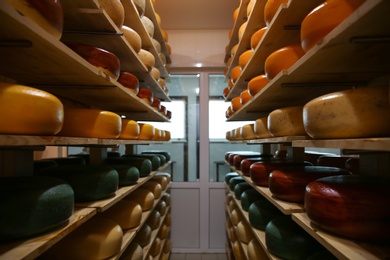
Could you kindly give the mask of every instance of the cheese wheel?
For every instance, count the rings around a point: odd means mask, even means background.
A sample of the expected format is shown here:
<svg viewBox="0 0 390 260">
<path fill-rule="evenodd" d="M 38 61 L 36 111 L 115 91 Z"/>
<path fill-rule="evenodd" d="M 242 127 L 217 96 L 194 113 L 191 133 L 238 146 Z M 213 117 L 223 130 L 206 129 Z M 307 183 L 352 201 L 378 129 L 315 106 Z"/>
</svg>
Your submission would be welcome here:
<svg viewBox="0 0 390 260">
<path fill-rule="evenodd" d="M 65 108 L 64 111 L 64 122 L 61 131 L 57 135 L 63 136 L 74 137 L 101 138 L 117 138 L 120 136 L 122 127 L 121 123 L 122 123 L 121 117 L 117 114 L 112 112 L 95 109 L 73 108 Z"/>
<path fill-rule="evenodd" d="M 231 79 L 232 83 L 235 83 L 240 76 L 242 72 L 242 70 L 240 66 L 238 65 L 234 67 L 231 70 Z"/>
<path fill-rule="evenodd" d="M 118 57 L 114 54 L 106 50 L 93 46 L 76 42 L 65 42 L 66 45 L 81 57 L 102 72 L 113 79 L 117 80 L 120 74 L 120 61 Z"/>
<path fill-rule="evenodd" d="M 6 1 L 10 4 L 19 12 L 30 19 L 39 26 L 54 37 L 59 40 L 62 36 L 64 20 L 64 15 L 63 8 L 60 1 L 52 0 L 34 1 L 16 0 L 11 1 Z"/>
<path fill-rule="evenodd" d="M 238 6 L 235 10 L 234 8 L 233 15 L 233 21 L 236 21 L 239 13 L 240 8 Z"/>
<path fill-rule="evenodd" d="M 254 202 L 249 206 L 248 211 L 248 219 L 252 227 L 256 229 L 264 231 L 265 230 L 268 223 L 272 220 L 279 217 L 284 216 L 284 215 L 279 209 L 266 199 L 261 199 Z"/>
<path fill-rule="evenodd" d="M 142 208 L 138 203 L 131 201 L 124 200 L 120 200 L 111 207 L 105 211 L 101 213 L 102 217 L 109 219 L 116 223 L 124 230 L 134 228 L 140 225 L 142 217 Z"/>
<path fill-rule="evenodd" d="M 240 96 L 238 96 L 234 97 L 231 101 L 231 107 L 233 112 L 237 112 L 242 106 L 241 100 Z"/>
<path fill-rule="evenodd" d="M 235 185 L 234 190 L 235 198 L 238 200 L 242 199 L 241 198 L 242 193 L 247 190 L 249 189 L 253 189 L 253 188 L 250 184 L 246 182 L 241 182 L 243 183 L 237 183 L 239 184 Z"/>
<path fill-rule="evenodd" d="M 167 205 L 164 200 L 160 200 L 156 206 L 155 209 L 160 212 L 160 213 L 163 217 L 166 213 L 168 208 L 167 209 Z"/>
<path fill-rule="evenodd" d="M 140 135 L 138 137 L 139 140 L 152 140 L 154 136 L 155 131 L 154 130 L 154 126 L 150 124 L 146 123 L 139 123 L 140 129 Z"/>
<path fill-rule="evenodd" d="M 264 69 L 266 77 L 270 80 L 276 77 L 282 70 L 287 70 L 297 62 L 305 53 L 302 48 L 300 44 L 294 44 L 279 49 L 270 54 L 265 60 Z"/>
<path fill-rule="evenodd" d="M 145 87 L 141 87 L 138 92 L 137 95 L 138 99 L 139 97 L 141 101 L 148 105 L 152 105 L 154 99 L 154 95 L 153 91 Z"/>
<path fill-rule="evenodd" d="M 130 45 L 133 49 L 135 53 L 137 53 L 141 50 L 142 46 L 142 40 L 139 34 L 133 29 L 125 25 L 123 25 L 120 29 L 123 34 L 123 35 L 126 40 Z"/>
<path fill-rule="evenodd" d="M 330 93 L 311 100 L 304 106 L 303 113 L 303 121 L 305 129 L 308 135 L 313 138 L 352 138 L 388 136 L 390 132 L 390 116 L 389 93 L 389 86 L 382 87 L 371 87 L 352 89 Z"/>
<path fill-rule="evenodd" d="M 317 165 L 320 166 L 325 166 L 336 167 L 344 169 L 346 169 L 346 162 L 350 157 L 345 156 L 327 155 L 322 155 L 318 157 L 317 161 Z"/>
<path fill-rule="evenodd" d="M 311 182 L 307 185 L 305 195 L 304 205 L 308 218 L 321 229 L 333 234 L 350 239 L 366 241 L 385 244 L 390 242 L 390 234 L 383 230 L 389 230 L 390 226 L 390 209 L 388 206 L 388 199 L 390 196 L 390 180 L 388 177 L 371 175 L 339 175 L 341 176 L 324 177 Z"/>
<path fill-rule="evenodd" d="M 249 259 L 267 259 L 268 257 L 268 256 L 260 244 L 257 239 L 252 239 L 249 243 L 247 249 L 248 260 Z"/>
<path fill-rule="evenodd" d="M 141 21 L 146 30 L 147 34 L 148 32 L 149 37 L 153 38 L 154 34 L 154 25 L 150 18 L 146 17 L 148 16 L 143 15 L 141 18 Z"/>
<path fill-rule="evenodd" d="M 169 184 L 172 180 L 171 175 L 170 173 L 169 173 L 159 171 L 155 176 L 165 176 L 167 179 Z"/>
<path fill-rule="evenodd" d="M 118 138 L 121 139 L 127 139 L 134 140 L 138 139 L 138 138 L 140 134 L 140 127 L 138 123 L 136 121 L 129 119 L 122 118 L 121 121 L 122 121 L 121 126 L 121 132 Z"/>
<path fill-rule="evenodd" d="M 160 239 L 157 237 L 152 244 L 149 251 L 150 256 L 152 256 L 152 259 L 157 256 L 160 252 L 162 247 L 162 244 L 161 239 Z"/>
<path fill-rule="evenodd" d="M 234 226 L 236 226 L 243 220 L 243 216 L 242 215 L 239 211 L 239 209 L 233 209 L 231 212 L 231 220 Z"/>
<path fill-rule="evenodd" d="M 168 213 L 167 213 L 163 223 L 167 225 L 169 227 L 171 226 L 172 222 L 172 215 L 168 209 Z"/>
<path fill-rule="evenodd" d="M 132 93 L 135 95 L 137 95 L 139 91 L 139 81 L 137 77 L 133 74 L 129 72 L 121 72 L 119 77 L 117 81 L 122 85 L 128 89 Z"/>
<path fill-rule="evenodd" d="M 156 182 L 150 182 L 148 181 L 141 185 L 141 188 L 146 189 L 152 192 L 155 198 L 155 199 L 159 199 L 161 197 L 162 193 L 162 188 L 160 184 Z"/>
<path fill-rule="evenodd" d="M 114 157 L 109 157 L 104 160 L 104 163 L 110 165 L 124 165 L 137 168 L 139 172 L 139 177 L 144 177 L 149 176 L 153 168 L 152 161 L 147 158 L 137 157 L 132 157 L 122 156 L 118 158 Z"/>
<path fill-rule="evenodd" d="M 154 67 L 153 66 L 150 72 L 151 75 L 156 81 L 160 78 L 161 74 L 160 70 L 158 68 Z"/>
<path fill-rule="evenodd" d="M 125 11 L 123 6 L 120 0 L 98 0 L 99 3 L 101 8 L 105 11 L 114 23 L 118 28 L 121 28 L 124 22 L 125 15 Z"/>
<path fill-rule="evenodd" d="M 167 31 L 161 28 L 160 27 L 161 33 L 163 37 L 164 42 L 167 43 L 169 38 L 168 35 Z M 171 48 L 169 44 L 166 44 L 166 46 L 169 54 L 170 52 L 171 54 Z"/>
<path fill-rule="evenodd" d="M 64 109 L 60 100 L 53 95 L 45 91 L 22 85 L 13 84 L 0 82 L 0 134 L 14 134 L 37 135 L 55 135 L 60 131 L 63 125 L 64 115 Z"/>
<path fill-rule="evenodd" d="M 164 244 L 162 249 L 163 253 L 169 253 L 171 250 L 171 242 L 169 238 L 165 240 Z"/>
<path fill-rule="evenodd" d="M 250 0 L 247 6 L 246 13 L 246 14 L 248 18 L 251 14 L 256 1 L 254 0 Z"/>
<path fill-rule="evenodd" d="M 238 36 L 238 41 L 240 42 L 245 32 L 248 22 L 247 21 L 245 22 L 239 27 Z"/>
<path fill-rule="evenodd" d="M 231 50 L 231 58 L 233 59 L 236 54 L 238 48 L 238 44 L 237 44 L 233 46 Z"/>
<path fill-rule="evenodd" d="M 152 43 L 156 50 L 159 55 L 162 51 L 161 45 L 160 42 L 153 38 L 151 38 Z"/>
<path fill-rule="evenodd" d="M 242 126 L 242 136 L 244 140 L 249 140 L 256 139 L 256 135 L 254 133 L 254 124 L 246 124 Z"/>
<path fill-rule="evenodd" d="M 126 249 L 121 256 L 121 258 L 125 259 L 138 260 L 143 260 L 144 258 L 143 254 L 143 250 L 141 246 L 137 243 L 133 241 L 132 241 L 128 247 Z"/>
<path fill-rule="evenodd" d="M 142 17 L 144 14 L 146 6 L 146 4 L 145 0 L 132 0 L 132 1 L 136 8 L 140 17 Z"/>
<path fill-rule="evenodd" d="M 64 225 L 72 215 L 74 206 L 74 192 L 71 186 L 61 179 L 42 176 L 13 176 L 11 177 L 2 177 L 0 183 L 0 241 L 3 242 L 34 236 L 45 232 L 52 231 Z"/>
<path fill-rule="evenodd" d="M 267 0 L 267 1 L 264 7 L 264 21 L 268 27 L 269 23 L 270 24 L 278 10 L 282 4 L 287 4 L 288 2 L 288 0 Z"/>
<path fill-rule="evenodd" d="M 253 189 L 248 189 L 241 193 L 241 206 L 243 210 L 248 212 L 251 204 L 259 200 L 261 200 L 265 199 L 263 195 L 260 194 L 256 189 L 252 188 Z"/>
<path fill-rule="evenodd" d="M 254 97 L 250 94 L 248 89 L 246 89 L 244 90 L 240 93 L 240 101 L 242 105 L 246 104 L 249 101 Z"/>
<path fill-rule="evenodd" d="M 158 183 L 161 187 L 164 192 L 167 189 L 169 182 L 168 178 L 166 176 L 160 175 L 156 175 L 154 176 L 148 181 L 153 182 L 154 182 Z"/>
<path fill-rule="evenodd" d="M 258 156 L 262 156 L 260 152 L 250 151 L 231 151 L 225 153 L 226 160 L 231 166 L 235 166 L 239 167 L 239 164 L 238 164 L 242 159 L 247 158 Z"/>
<path fill-rule="evenodd" d="M 250 41 L 250 45 L 252 50 L 255 51 L 256 49 L 263 37 L 268 28 L 269 27 L 264 27 L 258 30 L 254 33 L 252 35 Z"/>
<path fill-rule="evenodd" d="M 158 228 L 160 224 L 161 219 L 161 215 L 159 211 L 155 209 L 150 213 L 150 214 L 146 222 L 146 224 L 150 226 L 152 230 L 154 230 Z"/>
<path fill-rule="evenodd" d="M 156 60 L 152 53 L 146 50 L 141 48 L 141 49 L 137 54 L 137 56 L 140 60 L 145 66 L 149 72 L 150 72 L 155 65 Z"/>
<path fill-rule="evenodd" d="M 109 164 L 109 166 L 116 170 L 118 173 L 119 178 L 118 183 L 119 187 L 134 185 L 136 184 L 140 176 L 140 173 L 137 167 L 133 166 L 118 164 Z"/>
<path fill-rule="evenodd" d="M 145 154 L 126 154 L 121 157 L 136 158 L 142 158 L 149 159 L 152 163 L 152 170 L 156 172 L 161 165 L 161 160 L 159 155 Z"/>
<path fill-rule="evenodd" d="M 143 212 L 147 211 L 153 208 L 155 198 L 152 192 L 146 189 L 141 188 L 137 188 L 137 189 L 131 192 L 128 196 L 124 197 L 124 200 L 129 200 L 138 203 L 141 207 Z"/>
<path fill-rule="evenodd" d="M 268 124 L 267 126 L 268 118 L 269 117 L 263 117 L 255 120 L 254 127 L 254 132 L 258 139 L 259 138 L 269 138 L 273 136 L 268 130 Z"/>
<path fill-rule="evenodd" d="M 239 177 L 240 175 L 236 172 L 230 172 L 226 174 L 225 177 L 225 182 L 228 186 L 230 182 L 230 178 L 231 179 L 234 177 Z"/>
<path fill-rule="evenodd" d="M 111 220 L 99 216 L 95 216 L 78 227 L 63 238 L 57 243 L 47 250 L 43 255 L 49 259 L 105 259 L 115 255 L 120 251 L 122 243 L 123 233 L 121 227 Z"/>
<path fill-rule="evenodd" d="M 287 107 L 274 110 L 268 115 L 267 122 L 268 130 L 271 135 L 275 137 L 288 136 L 297 136 L 306 135 L 306 133 L 303 122 L 303 106 L 296 106 L 292 107 Z"/>
<path fill-rule="evenodd" d="M 240 53 L 239 60 L 239 65 L 243 71 L 244 69 L 253 55 L 253 53 L 252 49 L 246 51 L 241 54 Z"/>
<path fill-rule="evenodd" d="M 225 99 L 226 99 L 230 92 L 230 91 L 229 87 L 225 87 L 223 90 L 223 93 L 222 94 Z"/>
<path fill-rule="evenodd" d="M 233 247 L 234 259 L 241 260 L 245 260 L 246 258 L 247 260 L 246 255 L 239 241 L 235 241 L 233 244 Z"/>
<path fill-rule="evenodd" d="M 254 240 L 254 235 L 249 224 L 244 220 L 238 223 L 236 228 L 237 234 L 238 239 L 243 243 L 248 244 L 253 238 Z"/>
<path fill-rule="evenodd" d="M 253 96 L 254 96 L 262 90 L 269 82 L 268 78 L 263 74 L 261 74 L 251 79 L 248 83 L 247 89 L 248 89 L 250 95 Z"/>
<path fill-rule="evenodd" d="M 250 176 L 250 167 L 253 163 L 258 162 L 271 160 L 276 160 L 276 158 L 272 156 L 264 156 L 262 157 L 258 156 L 260 157 L 255 157 L 247 158 L 243 159 L 240 164 L 240 169 L 243 176 Z"/>
<path fill-rule="evenodd" d="M 229 159 L 229 164 L 231 161 L 231 165 L 235 167 L 236 170 L 241 170 L 241 164 L 244 159 L 252 158 L 256 158 L 260 157 L 265 158 L 272 158 L 273 156 L 272 154 L 253 152 L 246 152 L 248 153 L 243 153 L 234 155 L 232 160 Z"/>
<path fill-rule="evenodd" d="M 134 239 L 141 247 L 144 247 L 148 245 L 151 241 L 152 230 L 149 225 L 145 224 L 139 229 L 139 230 L 137 234 Z"/>
<path fill-rule="evenodd" d="M 313 48 L 317 44 L 321 42 L 323 38 L 356 10 L 359 6 L 363 4 L 366 0 L 328 0 L 323 3 L 315 8 L 304 18 L 301 24 L 301 35 L 300 33 L 302 49 L 306 52 Z"/>
<path fill-rule="evenodd" d="M 157 237 L 158 237 L 162 240 L 166 239 L 168 237 L 169 227 L 165 224 L 163 224 L 160 228 L 159 232 L 157 233 Z"/>
</svg>

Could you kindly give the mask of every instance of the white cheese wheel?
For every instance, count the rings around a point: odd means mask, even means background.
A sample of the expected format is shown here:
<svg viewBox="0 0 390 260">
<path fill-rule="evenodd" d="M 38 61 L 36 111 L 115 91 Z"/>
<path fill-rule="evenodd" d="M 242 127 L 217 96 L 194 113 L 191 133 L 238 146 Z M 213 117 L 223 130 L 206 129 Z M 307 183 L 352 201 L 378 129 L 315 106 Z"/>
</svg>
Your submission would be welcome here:
<svg viewBox="0 0 390 260">
<path fill-rule="evenodd" d="M 271 133 L 268 130 L 267 122 L 268 118 L 267 117 L 263 117 L 255 120 L 254 127 L 254 134 L 255 134 L 257 138 L 268 138 L 272 137 Z"/>
<path fill-rule="evenodd" d="M 101 214 L 104 218 L 110 219 L 116 223 L 121 226 L 122 230 L 126 230 L 129 229 L 134 228 L 140 225 L 142 216 L 142 210 L 141 206 L 137 203 L 132 201 L 125 200 L 121 200 L 117 202 L 117 203 Z"/>
<path fill-rule="evenodd" d="M 128 119 L 122 119 L 122 125 L 121 132 L 118 138 L 121 139 L 128 139 L 133 140 L 138 139 L 140 132 L 140 127 L 136 121 Z"/>
<path fill-rule="evenodd" d="M 162 49 L 161 51 L 161 45 L 156 39 L 152 38 L 151 39 L 152 43 L 155 48 L 157 52 L 157 53 L 161 53 Z"/>
<path fill-rule="evenodd" d="M 359 88 L 335 92 L 321 96 L 310 101 L 304 106 L 303 113 L 303 120 L 305 129 L 308 135 L 313 138 L 349 138 L 372 137 L 389 136 L 390 130 L 390 116 L 389 93 L 389 86 L 382 87 L 369 87 Z"/>
<path fill-rule="evenodd" d="M 271 112 L 268 116 L 267 122 L 268 130 L 272 136 L 276 137 L 287 136 L 297 136 L 306 135 L 303 123 L 303 106 L 295 106 L 293 107 L 289 107 L 277 109 Z"/>
<path fill-rule="evenodd" d="M 48 259 L 89 259 L 93 260 L 98 259 L 106 259 L 118 253 L 121 249 L 123 234 L 121 227 L 111 220 L 98 216 L 94 216 L 76 229 L 70 233 L 49 249 L 43 254 Z"/>
<path fill-rule="evenodd" d="M 122 128 L 122 122 L 121 117 L 117 114 L 112 112 L 95 109 L 79 108 L 65 108 L 64 111 L 64 122 L 61 131 L 57 135 L 63 136 L 74 137 L 101 138 L 117 138 L 120 136 Z"/>
<path fill-rule="evenodd" d="M 59 99 L 53 95 L 45 91 L 22 85 L 4 83 L 0 82 L 0 134 L 53 135 L 58 133 L 62 129 L 64 118 L 64 110 L 63 105 Z"/>
<path fill-rule="evenodd" d="M 252 231 L 251 226 L 246 222 L 248 221 L 243 220 L 238 223 L 236 228 L 237 234 L 238 239 L 242 242 L 246 244 L 248 244 L 253 238 L 254 240 L 254 235 Z"/>
<path fill-rule="evenodd" d="M 155 64 L 155 58 L 152 53 L 144 49 L 141 49 L 138 53 L 137 55 L 138 57 L 145 66 L 149 72 L 151 71 Z"/>
<path fill-rule="evenodd" d="M 143 212 L 146 211 L 150 210 L 154 206 L 154 202 L 155 198 L 152 192 L 146 189 L 141 188 L 137 188 L 137 189 L 133 191 L 127 196 L 122 199 L 127 200 L 129 200 L 138 203 L 141 207 Z"/>
<path fill-rule="evenodd" d="M 146 189 L 152 192 L 155 198 L 156 199 L 160 198 L 162 194 L 162 188 L 160 184 L 156 182 L 152 182 L 148 181 L 141 185 L 141 188 Z"/>
<path fill-rule="evenodd" d="M 134 50 L 136 52 L 134 53 L 138 53 L 141 50 L 142 46 L 142 40 L 139 34 L 133 29 L 127 26 L 123 25 L 121 28 L 122 33 L 126 40 Z"/>
<path fill-rule="evenodd" d="M 141 21 L 145 28 L 148 34 L 151 38 L 153 38 L 154 32 L 154 25 L 150 18 L 149 18 L 145 15 L 141 17 Z"/>
<path fill-rule="evenodd" d="M 245 141 L 246 140 L 256 139 L 257 137 L 254 132 L 254 124 L 246 124 L 242 126 L 242 137 Z"/>
<path fill-rule="evenodd" d="M 155 132 L 154 127 L 153 125 L 145 123 L 139 123 L 140 129 L 140 135 L 138 137 L 139 140 L 153 140 Z"/>
</svg>

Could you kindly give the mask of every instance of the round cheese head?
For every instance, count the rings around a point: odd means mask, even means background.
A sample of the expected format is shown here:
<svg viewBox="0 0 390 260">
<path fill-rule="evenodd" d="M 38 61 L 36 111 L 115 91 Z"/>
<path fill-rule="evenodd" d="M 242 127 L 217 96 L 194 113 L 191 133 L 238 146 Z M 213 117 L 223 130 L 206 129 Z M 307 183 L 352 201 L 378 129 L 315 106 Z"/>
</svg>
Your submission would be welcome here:
<svg viewBox="0 0 390 260">
<path fill-rule="evenodd" d="M 297 106 L 293 107 L 288 107 L 274 110 L 268 115 L 267 124 L 269 133 L 275 137 L 286 136 L 299 136 L 306 135 L 306 132 L 304 128 L 303 121 L 303 106 Z"/>
</svg>

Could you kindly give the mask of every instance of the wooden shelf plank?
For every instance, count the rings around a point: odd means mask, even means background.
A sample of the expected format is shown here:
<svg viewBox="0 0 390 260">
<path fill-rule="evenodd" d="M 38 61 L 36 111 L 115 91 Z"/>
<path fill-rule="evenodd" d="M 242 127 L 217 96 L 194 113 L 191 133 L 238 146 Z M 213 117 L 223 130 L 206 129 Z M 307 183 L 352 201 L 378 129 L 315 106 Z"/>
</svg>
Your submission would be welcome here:
<svg viewBox="0 0 390 260">
<path fill-rule="evenodd" d="M 334 236 L 328 233 L 319 230 L 313 226 L 305 213 L 301 213 L 297 214 L 295 212 L 292 216 L 293 220 L 301 226 L 301 227 L 318 241 L 333 254 L 339 259 L 352 259 L 356 260 L 375 259 L 390 259 L 390 249 L 387 247 L 355 241 L 350 240 Z"/>
<path fill-rule="evenodd" d="M 357 150 L 372 151 L 385 151 L 390 152 L 390 138 L 360 138 L 358 139 L 338 139 L 316 140 L 295 140 L 292 142 L 292 146 L 297 147 L 332 148 L 353 149 Z"/>
<path fill-rule="evenodd" d="M 74 212 L 69 219 L 69 223 L 64 227 L 44 235 L 35 237 L 27 240 L 19 240 L 15 242 L 0 244 L 0 258 L 5 259 L 34 259 L 40 255 L 63 238 L 78 227 L 89 219 L 96 214 L 96 210 L 92 208 L 75 208 Z"/>
</svg>

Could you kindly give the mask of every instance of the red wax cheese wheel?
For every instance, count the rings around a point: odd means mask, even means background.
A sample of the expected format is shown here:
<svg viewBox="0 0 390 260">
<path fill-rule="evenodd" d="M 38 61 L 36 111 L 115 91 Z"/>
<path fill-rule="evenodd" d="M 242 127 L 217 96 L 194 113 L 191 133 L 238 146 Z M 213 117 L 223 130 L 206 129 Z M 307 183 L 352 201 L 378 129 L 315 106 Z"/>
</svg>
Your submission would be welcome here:
<svg viewBox="0 0 390 260">
<path fill-rule="evenodd" d="M 142 101 L 149 105 L 151 105 L 153 102 L 154 98 L 154 94 L 151 90 L 144 87 L 140 87 L 138 92 L 137 95 Z"/>
<path fill-rule="evenodd" d="M 236 160 L 240 160 L 240 161 L 244 158 L 248 158 L 258 156 L 262 155 L 261 154 L 260 152 L 248 151 L 237 151 L 235 152 L 231 152 L 229 153 L 227 161 L 228 161 L 229 165 L 233 166 L 235 165 L 234 160 L 235 156 L 239 155 L 238 156 Z"/>
<path fill-rule="evenodd" d="M 56 0 L 38 0 L 34 1 L 18 0 L 12 1 L 6 1 L 9 3 L 19 12 L 30 19 L 46 31 L 59 40 L 61 38 L 63 30 L 64 18 L 63 9 L 60 1 Z"/>
<path fill-rule="evenodd" d="M 389 136 L 390 130 L 390 115 L 389 92 L 389 86 L 382 87 L 368 87 L 352 89 L 330 93 L 316 98 L 306 103 L 303 109 L 303 121 L 306 132 L 311 137 L 316 139 L 339 138 L 350 138 L 373 137 Z"/>
<path fill-rule="evenodd" d="M 121 72 L 119 77 L 117 81 L 132 92 L 133 94 L 137 95 L 139 91 L 139 81 L 137 77 L 133 74 L 129 72 Z"/>
<path fill-rule="evenodd" d="M 295 106 L 293 107 L 287 107 L 274 110 L 269 114 L 267 120 L 267 124 L 268 130 L 271 135 L 275 137 L 292 136 L 299 136 L 306 135 L 306 133 L 303 122 L 303 106 Z"/>
<path fill-rule="evenodd" d="M 323 38 L 343 21 L 351 14 L 362 4 L 367 0 L 328 0 L 323 3 L 310 12 L 304 19 L 301 24 L 301 40 L 302 48 L 307 52 L 317 44 L 321 42 Z"/>
<path fill-rule="evenodd" d="M 388 198 L 390 198 L 390 179 L 385 177 L 356 175 L 343 175 L 341 176 L 325 177 L 309 183 L 306 188 L 304 206 L 310 220 L 324 230 L 337 235 L 353 239 L 384 243 L 390 242 L 390 232 L 383 232 L 390 229 L 390 208 L 388 205 Z"/>
<path fill-rule="evenodd" d="M 250 45 L 252 50 L 255 51 L 255 50 L 262 39 L 264 35 L 268 28 L 269 27 L 264 27 L 258 30 L 254 33 L 252 35 L 250 41 Z"/>
<path fill-rule="evenodd" d="M 310 163 L 306 162 L 284 161 L 276 160 L 274 161 L 265 161 L 257 162 L 253 163 L 250 167 L 250 177 L 253 183 L 259 186 L 261 186 L 268 187 L 269 183 L 269 176 L 272 171 L 278 169 L 284 169 L 289 167 L 298 166 L 310 165 Z"/>
<path fill-rule="evenodd" d="M 302 167 L 296 167 L 277 170 L 272 171 L 269 176 L 269 189 L 274 196 L 275 197 L 281 200 L 298 203 L 303 203 L 304 199 L 306 185 L 310 182 L 318 179 L 324 177 L 340 175 L 347 175 L 352 173 L 345 170 L 335 167 L 319 166 L 306 166 Z"/>
<path fill-rule="evenodd" d="M 237 170 L 241 170 L 241 164 L 244 159 L 253 158 L 271 158 L 274 156 L 271 154 L 254 153 L 252 154 L 238 154 L 233 157 L 233 164 L 232 164 L 236 169 Z"/>
<path fill-rule="evenodd" d="M 249 92 L 251 96 L 254 96 L 262 90 L 269 82 L 268 78 L 263 74 L 262 74 L 253 78 L 248 82 L 248 86 L 247 87 Z"/>
<path fill-rule="evenodd" d="M 99 138 L 118 138 L 121 132 L 122 127 L 121 122 L 122 124 L 121 117 L 117 114 L 112 112 L 95 109 L 69 108 L 64 110 L 64 122 L 61 130 L 57 135 L 63 136 L 76 137 Z"/>
<path fill-rule="evenodd" d="M 241 161 L 240 168 L 241 171 L 244 176 L 250 176 L 250 167 L 253 163 L 258 162 L 271 160 L 275 160 L 276 159 L 271 156 L 266 156 L 268 157 L 262 157 L 246 158 Z"/>
<path fill-rule="evenodd" d="M 302 48 L 300 44 L 292 44 L 294 45 L 287 46 L 277 50 L 269 55 L 265 61 L 264 68 L 265 74 L 269 80 L 270 80 L 277 76 L 282 70 L 287 70 L 299 60 L 305 53 Z"/>
<path fill-rule="evenodd" d="M 86 44 L 66 42 L 65 44 L 71 49 L 84 59 L 97 68 L 107 75 L 114 79 L 118 79 L 120 74 L 120 61 L 118 57 L 114 54 L 106 50 Z"/>
<path fill-rule="evenodd" d="M 58 133 L 61 129 L 63 125 L 64 115 L 63 105 L 59 99 L 53 95 L 45 91 L 26 86 L 14 84 L 4 83 L 0 82 L 0 134 L 15 134 L 38 135 L 53 135 Z"/>
</svg>

